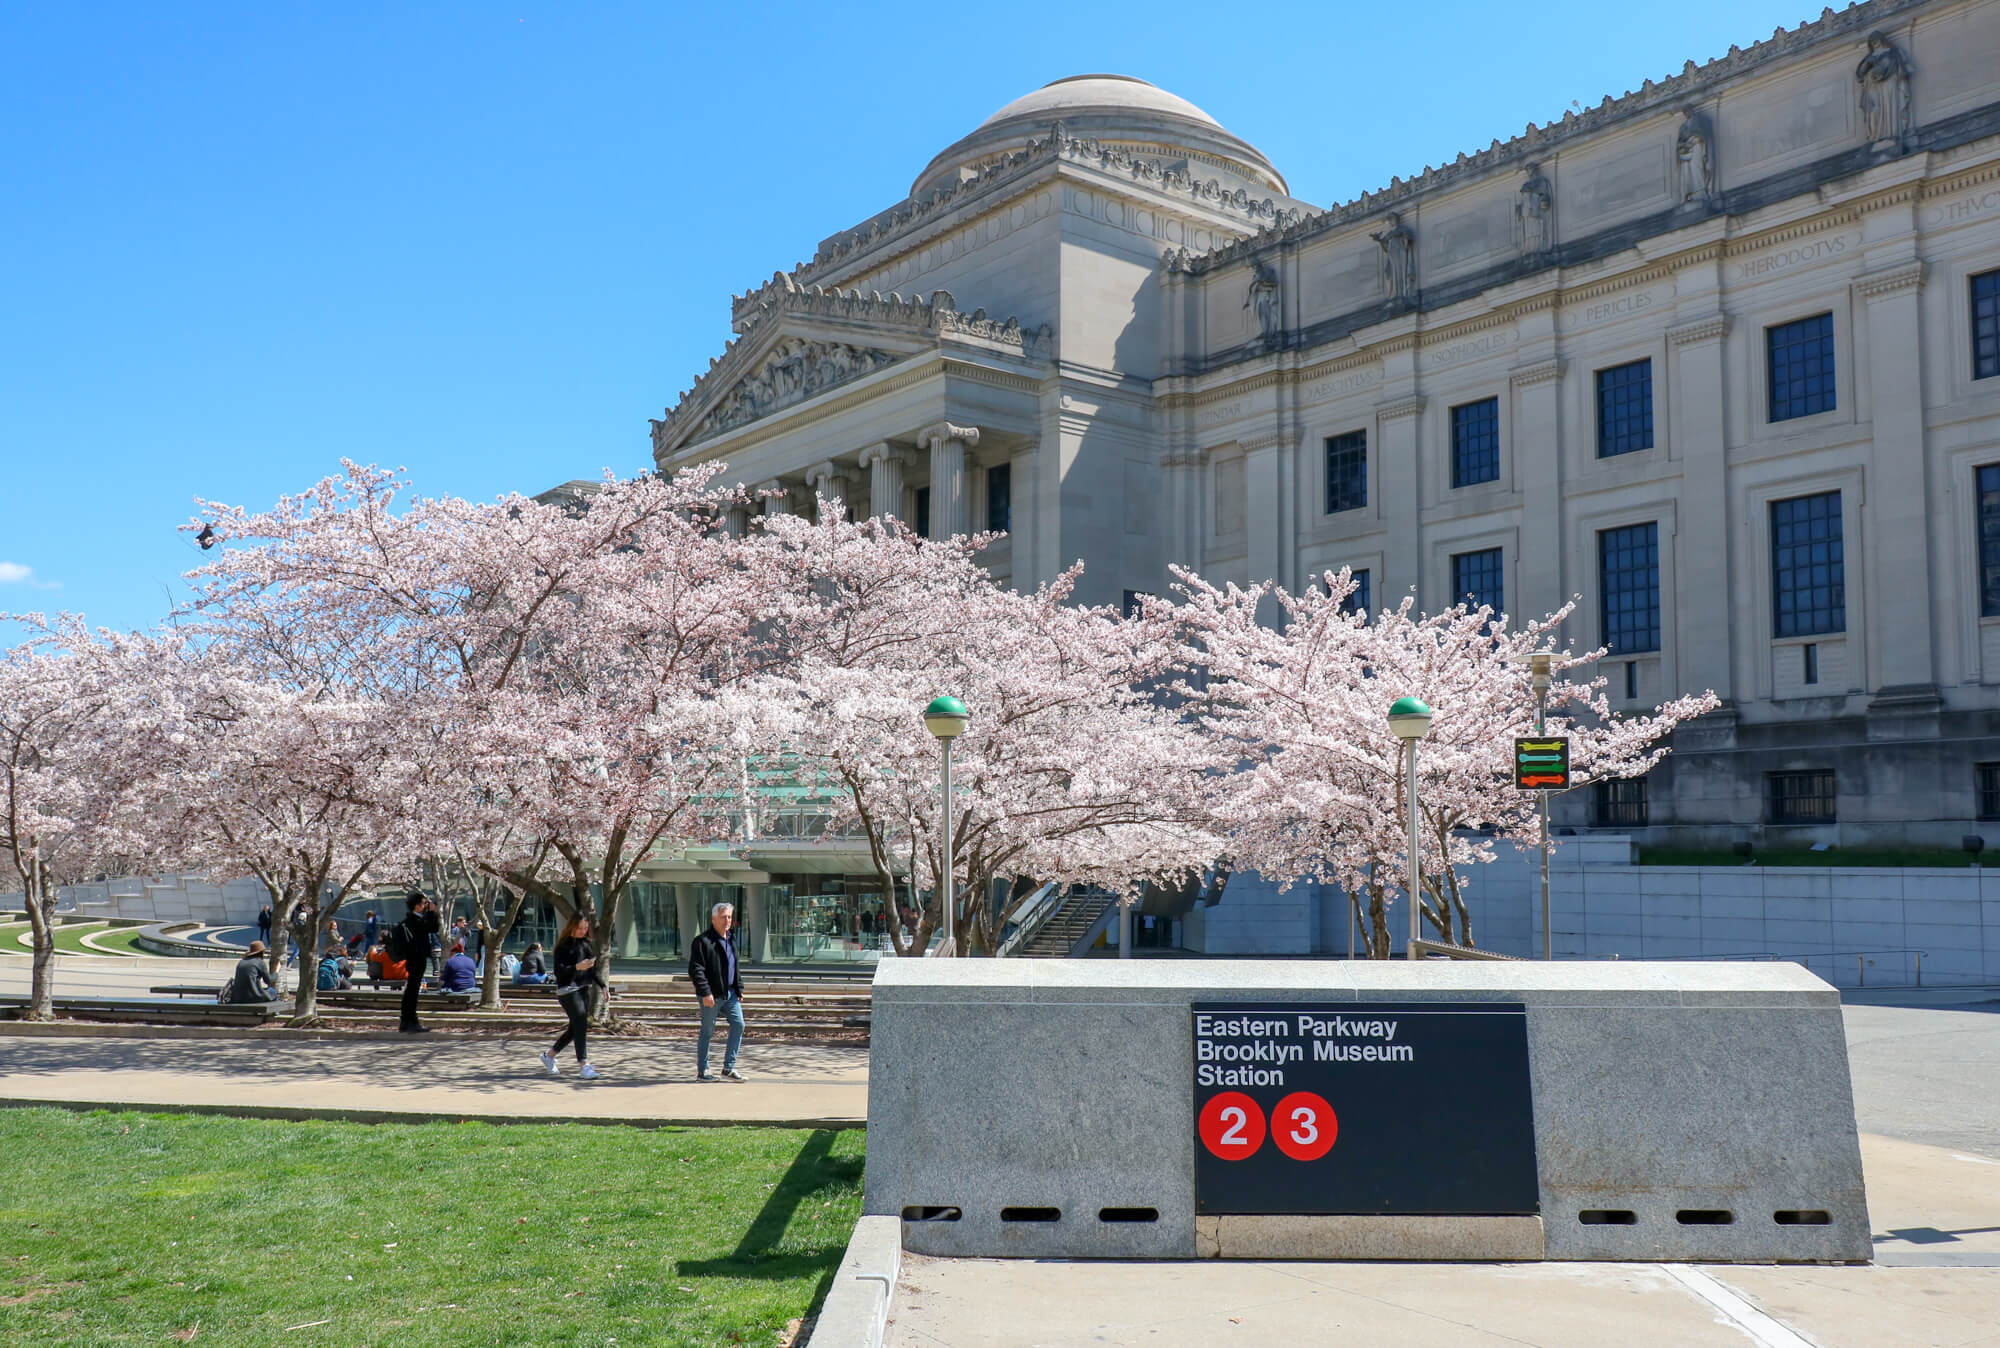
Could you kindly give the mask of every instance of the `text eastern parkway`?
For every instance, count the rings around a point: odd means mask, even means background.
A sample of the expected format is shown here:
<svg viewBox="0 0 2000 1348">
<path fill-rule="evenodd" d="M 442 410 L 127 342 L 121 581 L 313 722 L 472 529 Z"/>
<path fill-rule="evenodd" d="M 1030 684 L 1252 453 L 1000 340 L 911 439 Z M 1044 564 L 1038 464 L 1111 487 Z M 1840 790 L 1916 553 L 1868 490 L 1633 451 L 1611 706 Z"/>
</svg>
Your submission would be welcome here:
<svg viewBox="0 0 2000 1348">
<path fill-rule="evenodd" d="M 1260 1038 L 1296 1035 L 1307 1038 L 1365 1038 L 1391 1041 L 1395 1039 L 1398 1022 L 1394 1020 L 1364 1020 L 1337 1016 L 1325 1018 L 1301 1013 L 1295 1017 L 1261 1018 L 1196 1014 L 1195 1031 L 1197 1038 Z"/>
</svg>

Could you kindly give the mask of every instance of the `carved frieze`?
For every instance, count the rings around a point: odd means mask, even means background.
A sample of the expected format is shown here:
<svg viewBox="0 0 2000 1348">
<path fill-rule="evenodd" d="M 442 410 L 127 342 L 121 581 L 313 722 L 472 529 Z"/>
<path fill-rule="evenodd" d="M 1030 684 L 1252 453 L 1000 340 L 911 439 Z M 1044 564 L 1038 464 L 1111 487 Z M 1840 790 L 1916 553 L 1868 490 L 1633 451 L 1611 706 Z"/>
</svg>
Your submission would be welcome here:
<svg viewBox="0 0 2000 1348">
<path fill-rule="evenodd" d="M 898 358 L 891 352 L 844 343 L 786 339 L 776 345 L 761 364 L 730 391 L 698 423 L 692 438 L 698 439 L 730 430 L 891 364 Z"/>
</svg>

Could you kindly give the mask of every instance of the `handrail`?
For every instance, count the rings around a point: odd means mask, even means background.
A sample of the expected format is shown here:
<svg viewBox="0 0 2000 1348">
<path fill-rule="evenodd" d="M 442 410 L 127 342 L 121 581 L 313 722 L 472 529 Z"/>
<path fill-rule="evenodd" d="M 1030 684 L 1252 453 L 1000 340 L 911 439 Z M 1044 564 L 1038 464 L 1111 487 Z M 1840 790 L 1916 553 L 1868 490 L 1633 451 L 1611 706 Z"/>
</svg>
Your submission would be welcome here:
<svg viewBox="0 0 2000 1348">
<path fill-rule="evenodd" d="M 1440 957 L 1459 960 L 1520 961 L 1519 957 L 1457 945 L 1419 939 L 1409 942 L 1409 948 L 1415 950 L 1420 958 Z"/>
<path fill-rule="evenodd" d="M 1014 930 L 999 946 L 995 957 L 1011 957 L 1033 937 L 1065 905 L 1066 897 L 1063 887 L 1052 881 L 1044 884 L 1030 898 L 1013 920 Z"/>
</svg>

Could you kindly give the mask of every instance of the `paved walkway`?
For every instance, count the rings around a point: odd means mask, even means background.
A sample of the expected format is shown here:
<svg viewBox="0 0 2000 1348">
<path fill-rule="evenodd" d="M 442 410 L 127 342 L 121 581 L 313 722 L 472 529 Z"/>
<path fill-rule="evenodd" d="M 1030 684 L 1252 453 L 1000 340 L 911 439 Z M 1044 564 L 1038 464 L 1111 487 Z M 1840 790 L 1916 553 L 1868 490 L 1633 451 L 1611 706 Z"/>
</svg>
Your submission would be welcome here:
<svg viewBox="0 0 2000 1348">
<path fill-rule="evenodd" d="M 866 1114 L 867 1050 L 861 1047 L 754 1042 L 754 1014 L 741 1063 L 748 1082 L 695 1082 L 692 1039 L 599 1038 L 591 1054 L 604 1079 L 588 1083 L 575 1078 L 573 1057 L 565 1051 L 562 1078 L 548 1079 L 536 1056 L 551 1038 L 445 1034 L 400 1038 L 255 1036 L 156 1040 L 139 1031 L 101 1038 L 47 1038 L 0 1034 L 0 1104 L 52 1102 L 199 1108 L 298 1116 L 362 1118 L 429 1117 L 667 1123 L 747 1122 L 857 1124 Z"/>
</svg>

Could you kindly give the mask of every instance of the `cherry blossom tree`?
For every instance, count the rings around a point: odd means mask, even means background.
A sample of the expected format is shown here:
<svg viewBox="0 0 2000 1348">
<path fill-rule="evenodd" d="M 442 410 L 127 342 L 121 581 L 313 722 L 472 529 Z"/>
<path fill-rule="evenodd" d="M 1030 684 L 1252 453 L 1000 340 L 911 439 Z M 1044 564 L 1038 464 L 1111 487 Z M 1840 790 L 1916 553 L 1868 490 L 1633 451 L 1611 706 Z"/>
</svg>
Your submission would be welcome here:
<svg viewBox="0 0 2000 1348">
<path fill-rule="evenodd" d="M 1233 862 L 1289 884 L 1304 878 L 1341 885 L 1365 923 L 1372 957 L 1389 956 L 1388 906 L 1406 871 L 1407 839 L 1403 752 L 1385 717 L 1395 698 L 1415 694 L 1436 714 L 1418 755 L 1422 916 L 1442 942 L 1471 945 L 1474 939 L 1461 885 L 1463 868 L 1492 860 L 1496 840 L 1536 847 L 1535 799 L 1512 785 L 1513 738 L 1535 732 L 1528 652 L 1554 647 L 1570 608 L 1516 626 L 1487 608 L 1464 605 L 1420 616 L 1411 600 L 1372 616 L 1347 609 L 1355 584 L 1348 570 L 1323 575 L 1321 585 L 1295 596 L 1274 585 L 1218 586 L 1179 569 L 1179 602 L 1147 600 L 1150 615 L 1178 618 L 1184 634 L 1182 696 L 1238 761 L 1221 806 Z M 1573 783 L 1642 775 L 1664 755 L 1674 727 L 1718 705 L 1712 692 L 1678 698 L 1642 715 L 1614 714 L 1593 666 L 1606 650 L 1564 650 L 1554 656 L 1545 733 L 1570 740 Z M 1276 624 L 1257 620 L 1275 605 Z"/>
<path fill-rule="evenodd" d="M 771 516 L 749 546 L 757 570 L 783 588 L 770 620 L 786 651 L 782 670 L 771 679 L 771 701 L 786 711 L 786 747 L 804 772 L 816 770 L 841 788 L 827 831 L 864 838 L 885 893 L 893 895 L 898 871 L 933 897 L 919 912 L 913 941 L 890 924 L 898 954 L 924 950 L 943 915 L 935 896 L 943 866 L 937 742 L 924 727 L 921 710 L 938 693 L 959 696 L 973 715 L 954 745 L 952 821 L 958 952 L 992 951 L 1037 881 L 1104 886 L 1131 901 L 1147 882 L 1172 882 L 1209 864 L 1220 844 L 1208 827 L 1209 742 L 1188 719 L 1154 696 L 1146 681 L 1166 672 L 1175 650 L 1166 621 L 1124 621 L 1113 611 L 1074 605 L 1075 570 L 1025 596 L 995 583 L 977 560 L 988 538 L 923 541 L 892 521 L 849 522 L 834 502 L 821 500 L 817 521 Z"/>
</svg>

